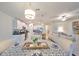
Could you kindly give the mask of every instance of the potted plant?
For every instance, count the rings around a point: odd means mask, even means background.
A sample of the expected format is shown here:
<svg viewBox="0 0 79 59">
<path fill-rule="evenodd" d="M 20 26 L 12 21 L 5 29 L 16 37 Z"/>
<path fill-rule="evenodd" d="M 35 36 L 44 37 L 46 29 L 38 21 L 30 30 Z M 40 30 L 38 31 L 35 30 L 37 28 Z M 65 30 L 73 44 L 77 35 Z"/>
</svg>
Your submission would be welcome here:
<svg viewBox="0 0 79 59">
<path fill-rule="evenodd" d="M 33 43 L 36 44 L 37 44 L 38 38 L 39 37 L 33 36 L 32 39 Z"/>
</svg>

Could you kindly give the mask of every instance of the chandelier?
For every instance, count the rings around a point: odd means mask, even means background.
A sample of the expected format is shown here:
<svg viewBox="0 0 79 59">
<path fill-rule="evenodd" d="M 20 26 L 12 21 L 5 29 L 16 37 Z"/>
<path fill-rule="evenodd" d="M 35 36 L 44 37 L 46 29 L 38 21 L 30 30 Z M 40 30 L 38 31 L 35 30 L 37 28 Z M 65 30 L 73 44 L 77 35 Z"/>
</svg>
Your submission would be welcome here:
<svg viewBox="0 0 79 59">
<path fill-rule="evenodd" d="M 31 8 L 31 4 L 27 5 L 29 6 L 29 8 L 25 10 L 25 18 L 30 19 L 30 20 L 35 19 L 35 10 L 34 12 Z"/>
</svg>

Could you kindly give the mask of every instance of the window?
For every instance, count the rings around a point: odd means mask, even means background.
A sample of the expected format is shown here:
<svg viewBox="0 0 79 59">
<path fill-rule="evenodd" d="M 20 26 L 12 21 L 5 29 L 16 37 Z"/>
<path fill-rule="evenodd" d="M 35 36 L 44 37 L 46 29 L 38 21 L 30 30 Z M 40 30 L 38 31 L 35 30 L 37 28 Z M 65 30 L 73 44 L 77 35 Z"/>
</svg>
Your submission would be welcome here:
<svg viewBox="0 0 79 59">
<path fill-rule="evenodd" d="M 57 32 L 64 32 L 63 26 L 59 26 Z"/>
</svg>

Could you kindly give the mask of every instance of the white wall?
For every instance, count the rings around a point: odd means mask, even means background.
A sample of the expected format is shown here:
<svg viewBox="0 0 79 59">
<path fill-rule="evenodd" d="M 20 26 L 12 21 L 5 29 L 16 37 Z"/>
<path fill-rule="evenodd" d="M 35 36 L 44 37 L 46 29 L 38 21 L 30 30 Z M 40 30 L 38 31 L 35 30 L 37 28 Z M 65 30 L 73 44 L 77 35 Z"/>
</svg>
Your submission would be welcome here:
<svg viewBox="0 0 79 59">
<path fill-rule="evenodd" d="M 9 39 L 12 34 L 12 22 L 13 18 L 10 16 L 9 16 L 6 14 L 0 11 L 0 40 L 7 39 Z"/>
<path fill-rule="evenodd" d="M 13 30 L 17 29 L 17 19 L 12 19 L 12 28 Z"/>
</svg>

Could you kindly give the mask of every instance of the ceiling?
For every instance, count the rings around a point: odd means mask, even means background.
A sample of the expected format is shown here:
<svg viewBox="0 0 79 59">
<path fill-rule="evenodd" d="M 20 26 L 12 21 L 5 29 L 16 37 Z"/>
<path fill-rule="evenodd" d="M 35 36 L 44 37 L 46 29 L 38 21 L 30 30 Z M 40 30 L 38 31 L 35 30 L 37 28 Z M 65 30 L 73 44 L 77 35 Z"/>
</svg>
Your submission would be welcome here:
<svg viewBox="0 0 79 59">
<path fill-rule="evenodd" d="M 56 20 L 54 19 L 60 15 L 60 14 L 67 13 L 74 11 L 78 9 L 79 9 L 79 3 L 77 2 L 31 2 L 31 7 L 30 5 L 31 9 L 33 9 L 36 13 L 36 17 L 34 21 L 33 19 L 33 22 L 37 22 L 38 21 L 48 23 L 54 20 Z M 27 23 L 28 20 L 29 22 L 29 20 L 25 18 L 24 14 L 24 10 L 28 8 L 28 3 L 26 2 L 0 2 L 0 11 L 1 11 L 11 16 L 19 19 L 22 20 Z"/>
</svg>

